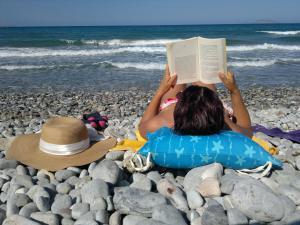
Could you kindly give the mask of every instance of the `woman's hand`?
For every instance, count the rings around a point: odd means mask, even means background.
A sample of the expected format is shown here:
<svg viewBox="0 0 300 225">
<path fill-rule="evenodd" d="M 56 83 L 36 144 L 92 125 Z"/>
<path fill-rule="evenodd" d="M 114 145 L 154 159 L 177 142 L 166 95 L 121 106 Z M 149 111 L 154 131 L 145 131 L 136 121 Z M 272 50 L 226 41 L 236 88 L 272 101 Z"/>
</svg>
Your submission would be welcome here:
<svg viewBox="0 0 300 225">
<path fill-rule="evenodd" d="M 239 90 L 238 89 L 238 88 L 235 81 L 234 74 L 230 71 L 228 71 L 227 74 L 221 73 L 222 72 L 218 73 L 218 74 L 225 87 L 229 90 L 229 92 L 233 93 Z"/>
<path fill-rule="evenodd" d="M 170 73 L 168 64 L 166 64 L 165 71 L 165 75 L 164 77 L 161 81 L 160 85 L 157 92 L 161 93 L 159 94 L 165 94 L 168 90 L 169 92 L 169 89 L 174 87 L 176 84 L 177 79 L 177 75 L 170 76 Z"/>
</svg>

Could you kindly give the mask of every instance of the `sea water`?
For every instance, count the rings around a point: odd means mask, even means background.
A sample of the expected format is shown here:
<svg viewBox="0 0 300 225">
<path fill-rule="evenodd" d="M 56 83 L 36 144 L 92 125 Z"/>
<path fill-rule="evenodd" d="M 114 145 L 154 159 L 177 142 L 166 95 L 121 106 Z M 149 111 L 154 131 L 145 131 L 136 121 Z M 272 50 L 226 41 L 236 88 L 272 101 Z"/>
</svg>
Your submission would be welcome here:
<svg viewBox="0 0 300 225">
<path fill-rule="evenodd" d="M 38 27 L 16 28 L 0 28 L 0 90 L 23 90 L 52 88 L 57 90 L 76 89 L 100 90 L 123 89 L 134 87 L 149 89 L 157 87 L 158 83 L 162 76 L 166 58 L 166 51 L 165 44 L 174 41 L 199 36 L 207 38 L 219 38 L 223 37 L 227 39 L 228 66 L 235 72 L 237 81 L 244 88 L 255 86 L 300 86 L 300 24 L 246 24 L 244 25 L 191 25 L 169 26 L 125 26 L 103 27 Z"/>
</svg>

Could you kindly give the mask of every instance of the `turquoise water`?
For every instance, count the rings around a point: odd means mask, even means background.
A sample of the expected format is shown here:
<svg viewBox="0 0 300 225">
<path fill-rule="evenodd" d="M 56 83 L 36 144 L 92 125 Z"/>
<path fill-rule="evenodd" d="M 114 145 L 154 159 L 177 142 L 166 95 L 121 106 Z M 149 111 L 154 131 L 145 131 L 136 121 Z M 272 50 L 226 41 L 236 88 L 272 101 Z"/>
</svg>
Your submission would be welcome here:
<svg viewBox="0 0 300 225">
<path fill-rule="evenodd" d="M 60 90 L 71 88 L 108 90 L 109 89 L 125 89 L 129 87 L 150 88 L 156 87 L 162 73 L 166 60 L 165 43 L 173 41 L 198 36 L 210 38 L 225 37 L 227 41 L 228 59 L 228 66 L 235 72 L 239 85 L 244 87 L 255 86 L 300 86 L 300 24 L 249 24 L 247 25 L 204 25 L 182 26 L 133 26 L 111 27 L 46 27 L 24 28 L 0 28 L 0 90 L 10 89 L 25 90 L 40 88 L 44 89 L 49 87 Z"/>
</svg>

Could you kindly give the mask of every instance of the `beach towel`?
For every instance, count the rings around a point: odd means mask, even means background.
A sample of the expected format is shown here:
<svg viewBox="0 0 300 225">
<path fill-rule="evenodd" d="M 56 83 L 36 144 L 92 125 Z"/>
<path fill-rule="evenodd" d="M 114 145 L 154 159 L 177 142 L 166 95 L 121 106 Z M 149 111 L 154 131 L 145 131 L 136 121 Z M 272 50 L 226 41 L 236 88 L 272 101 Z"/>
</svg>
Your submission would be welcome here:
<svg viewBox="0 0 300 225">
<path fill-rule="evenodd" d="M 289 132 L 285 132 L 278 128 L 275 128 L 269 129 L 261 125 L 256 125 L 252 127 L 254 132 L 261 132 L 269 136 L 273 137 L 277 137 L 287 139 L 297 143 L 300 143 L 300 130 L 291 131 Z"/>
</svg>

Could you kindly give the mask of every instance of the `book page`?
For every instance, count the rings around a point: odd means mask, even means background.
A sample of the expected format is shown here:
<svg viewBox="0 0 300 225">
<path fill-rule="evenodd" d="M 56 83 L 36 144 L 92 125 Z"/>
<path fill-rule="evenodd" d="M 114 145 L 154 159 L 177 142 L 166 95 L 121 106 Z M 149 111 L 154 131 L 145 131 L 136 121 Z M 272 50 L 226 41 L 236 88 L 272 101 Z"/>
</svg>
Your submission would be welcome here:
<svg viewBox="0 0 300 225">
<path fill-rule="evenodd" d="M 170 70 L 171 75 L 177 74 L 177 84 L 187 83 L 191 83 L 199 80 L 199 59 L 198 42 L 198 38 L 192 38 L 182 41 L 180 41 L 167 44 L 167 52 L 168 62 Z"/>
<path fill-rule="evenodd" d="M 199 38 L 199 42 L 200 62 L 200 68 L 201 80 L 202 82 L 210 84 L 215 83 L 220 83 L 221 81 L 218 75 L 218 72 L 228 73 L 227 72 L 226 46 L 225 39 L 211 39 Z"/>
</svg>

